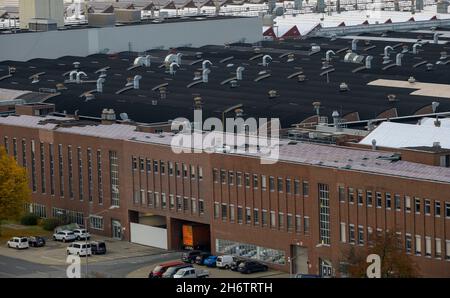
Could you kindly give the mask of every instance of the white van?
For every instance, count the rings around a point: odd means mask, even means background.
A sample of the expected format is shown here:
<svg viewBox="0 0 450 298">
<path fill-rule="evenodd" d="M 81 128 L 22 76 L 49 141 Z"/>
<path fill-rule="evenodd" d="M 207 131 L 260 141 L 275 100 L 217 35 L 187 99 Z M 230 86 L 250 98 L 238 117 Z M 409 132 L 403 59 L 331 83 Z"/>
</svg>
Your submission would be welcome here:
<svg viewBox="0 0 450 298">
<path fill-rule="evenodd" d="M 227 269 L 231 268 L 231 264 L 233 263 L 234 259 L 235 258 L 231 255 L 224 255 L 218 257 L 216 263 L 217 268 L 223 268 Z"/>
<path fill-rule="evenodd" d="M 14 237 L 7 242 L 7 246 L 10 248 L 23 249 L 29 248 L 29 245 L 28 238 L 24 237 Z"/>
<path fill-rule="evenodd" d="M 89 256 L 92 254 L 91 250 L 91 246 L 88 242 L 88 244 L 80 242 L 74 242 L 67 247 L 67 254 L 69 255 L 74 254 L 72 255 L 85 256 Z"/>
</svg>

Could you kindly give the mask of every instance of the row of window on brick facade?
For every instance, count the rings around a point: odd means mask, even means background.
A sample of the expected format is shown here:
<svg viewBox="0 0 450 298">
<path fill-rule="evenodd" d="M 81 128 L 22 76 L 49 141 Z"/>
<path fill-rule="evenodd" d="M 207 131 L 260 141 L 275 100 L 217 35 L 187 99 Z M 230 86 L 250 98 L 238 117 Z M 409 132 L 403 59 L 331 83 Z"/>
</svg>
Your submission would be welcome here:
<svg viewBox="0 0 450 298">
<path fill-rule="evenodd" d="M 197 199 L 178 195 L 169 194 L 167 199 L 166 193 L 162 193 L 142 190 L 138 191 L 135 191 L 133 195 L 133 203 L 143 206 L 147 206 L 151 208 L 158 209 L 167 210 L 167 209 L 185 213 L 190 211 L 191 214 L 195 214 L 202 215 L 205 213 L 205 207 L 203 199 L 198 199 L 198 206 L 197 203 Z"/>
<path fill-rule="evenodd" d="M 310 226 L 309 216 L 304 216 L 302 221 L 301 215 L 294 215 L 290 213 L 285 214 L 279 211 L 277 215 L 275 211 L 270 210 L 246 207 L 223 203 L 214 202 L 214 219 L 217 220 L 228 221 L 232 223 L 244 224 L 258 226 L 269 227 L 275 229 L 277 228 L 282 229 L 286 228 L 289 232 L 303 233 L 309 234 Z"/>
<path fill-rule="evenodd" d="M 432 243 L 433 237 L 429 236 L 414 235 L 414 248 L 413 245 L 413 237 L 411 233 L 405 233 L 404 238 L 402 237 L 401 232 L 396 232 L 398 238 L 402 240 L 405 252 L 408 254 L 413 254 L 417 256 L 434 257 L 442 260 L 442 247 L 443 241 L 439 238 L 434 238 L 434 255 L 432 252 Z M 340 240 L 342 243 L 346 243 L 363 246 L 367 243 L 369 246 L 373 245 L 373 230 L 371 226 L 366 229 L 361 225 L 356 226 L 353 224 L 347 224 L 341 221 L 340 226 Z M 445 259 L 450 261 L 450 240 L 445 239 Z M 425 253 L 422 252 L 422 237 L 425 241 Z M 377 233 L 382 233 L 382 229 L 377 228 Z M 367 231 L 367 236 L 364 235 Z"/>
<path fill-rule="evenodd" d="M 440 217 L 442 213 L 442 208 L 441 201 L 437 200 L 423 199 L 416 197 L 406 196 L 408 195 L 402 196 L 399 194 L 394 194 L 392 198 L 392 193 L 386 192 L 374 192 L 371 190 L 367 190 L 357 189 L 356 192 L 354 188 L 348 187 L 347 189 L 343 186 L 338 186 L 339 201 L 342 203 L 347 203 L 354 204 L 356 199 L 356 203 L 361 206 L 365 205 L 367 207 L 385 208 L 389 210 L 395 209 L 397 211 L 401 211 L 403 210 L 408 213 L 413 210 L 416 214 L 421 214 L 421 212 L 428 216 L 434 215 L 436 217 Z M 444 214 L 446 218 L 450 218 L 450 202 L 444 202 Z M 415 206 L 411 206 L 413 202 Z M 423 212 L 422 209 L 422 203 L 423 205 Z"/>
<path fill-rule="evenodd" d="M 72 199 L 74 198 L 74 177 L 73 173 L 74 167 L 72 146 L 67 144 L 67 149 L 63 148 L 62 144 L 58 144 L 56 148 L 56 161 L 55 158 L 55 149 L 54 144 L 40 142 L 39 145 L 41 189 L 41 194 L 47 194 L 47 188 L 46 165 L 48 162 L 50 177 L 50 195 L 54 196 L 56 192 L 55 179 L 55 161 L 58 165 L 59 179 L 59 196 L 63 198 L 67 196 Z M 27 141 L 22 138 L 21 143 L 22 156 L 21 158 L 22 166 L 30 172 L 31 177 L 32 191 L 37 193 L 36 149 L 34 140 L 30 140 L 31 170 L 27 160 Z M 110 171 L 111 183 L 112 205 L 119 205 L 119 168 L 117 152 L 113 151 L 109 151 Z M 86 166 L 87 170 L 87 184 L 88 200 L 93 203 L 94 193 L 94 180 L 93 167 L 94 161 L 91 147 L 86 149 L 87 162 Z M 79 201 L 84 201 L 84 174 L 83 151 L 81 147 L 76 147 L 76 153 L 78 176 Z M 99 204 L 103 204 L 103 179 L 102 150 L 97 150 L 96 154 L 97 176 L 97 184 L 98 188 L 96 196 Z M 13 150 L 12 154 L 19 163 L 18 154 L 17 138 L 12 138 L 12 144 Z M 11 154 L 9 139 L 6 135 L 4 138 L 4 145 L 7 153 Z M 65 173 L 65 169 L 67 170 L 68 183 L 67 190 L 64 181 Z M 66 158 L 64 158 L 64 150 L 67 150 Z"/>
<path fill-rule="evenodd" d="M 309 196 L 309 182 L 306 180 L 293 179 L 270 176 L 263 175 L 230 171 L 222 169 L 213 169 L 213 179 L 214 183 L 219 183 L 231 185 L 236 185 L 241 188 L 244 184 L 248 188 L 252 187 L 255 189 L 261 188 L 263 191 L 267 190 L 267 185 L 270 191 L 275 191 L 275 189 L 279 192 L 285 192 L 288 194 L 294 193 L 296 196 L 301 194 L 306 197 Z M 268 185 L 266 184 L 268 179 Z"/>
<path fill-rule="evenodd" d="M 138 171 L 144 172 L 165 175 L 166 173 L 166 165 L 167 167 L 167 173 L 171 176 L 175 175 L 178 177 L 188 178 L 189 176 L 193 179 L 203 180 L 203 168 L 199 166 L 193 165 L 188 165 L 184 163 L 180 163 L 176 162 L 160 160 L 153 160 L 148 158 L 132 156 L 132 170 L 135 171 L 140 170 Z"/>
</svg>

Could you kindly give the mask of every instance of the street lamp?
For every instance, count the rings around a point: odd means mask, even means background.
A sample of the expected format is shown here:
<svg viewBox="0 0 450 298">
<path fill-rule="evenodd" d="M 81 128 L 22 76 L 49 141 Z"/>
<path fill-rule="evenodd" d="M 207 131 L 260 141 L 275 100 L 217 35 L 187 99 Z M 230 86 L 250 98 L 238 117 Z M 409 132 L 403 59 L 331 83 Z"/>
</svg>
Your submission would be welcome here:
<svg viewBox="0 0 450 298">
<path fill-rule="evenodd" d="M 88 232 L 88 222 L 92 216 L 93 215 L 98 215 L 102 214 L 111 210 L 117 209 L 120 207 L 116 205 L 113 205 L 111 206 L 107 209 L 106 209 L 94 214 L 91 214 L 91 203 L 89 203 L 89 213 L 87 218 L 85 218 L 85 223 L 86 235 Z M 86 260 L 86 278 L 88 278 L 88 271 L 89 273 L 88 267 L 89 263 L 88 262 L 87 247 L 88 249 L 88 237 L 86 236 L 85 238 L 86 252 L 85 256 Z"/>
</svg>

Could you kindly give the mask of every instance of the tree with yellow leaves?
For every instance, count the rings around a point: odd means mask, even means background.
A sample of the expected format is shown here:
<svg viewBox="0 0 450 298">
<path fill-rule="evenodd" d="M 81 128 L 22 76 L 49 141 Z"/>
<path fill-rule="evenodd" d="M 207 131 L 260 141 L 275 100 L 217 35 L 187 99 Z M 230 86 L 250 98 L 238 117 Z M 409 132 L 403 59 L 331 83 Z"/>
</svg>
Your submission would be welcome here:
<svg viewBox="0 0 450 298">
<path fill-rule="evenodd" d="M 28 184 L 26 170 L 22 167 L 18 165 L 14 158 L 9 156 L 6 152 L 5 148 L 0 146 L 0 220 L 11 219 L 18 219 L 24 210 L 24 204 L 30 200 L 30 190 Z"/>
</svg>

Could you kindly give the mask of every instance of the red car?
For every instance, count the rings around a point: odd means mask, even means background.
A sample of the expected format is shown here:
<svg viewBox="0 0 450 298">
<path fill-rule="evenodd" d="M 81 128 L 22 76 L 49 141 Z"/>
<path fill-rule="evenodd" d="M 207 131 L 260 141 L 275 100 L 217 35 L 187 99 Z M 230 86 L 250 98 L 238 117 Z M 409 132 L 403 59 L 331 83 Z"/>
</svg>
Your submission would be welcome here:
<svg viewBox="0 0 450 298">
<path fill-rule="evenodd" d="M 157 265 L 149 274 L 149 278 L 161 278 L 163 274 L 168 268 L 177 266 L 182 265 L 184 265 L 184 263 L 180 261 L 170 261 L 172 262 L 168 262 Z"/>
</svg>

